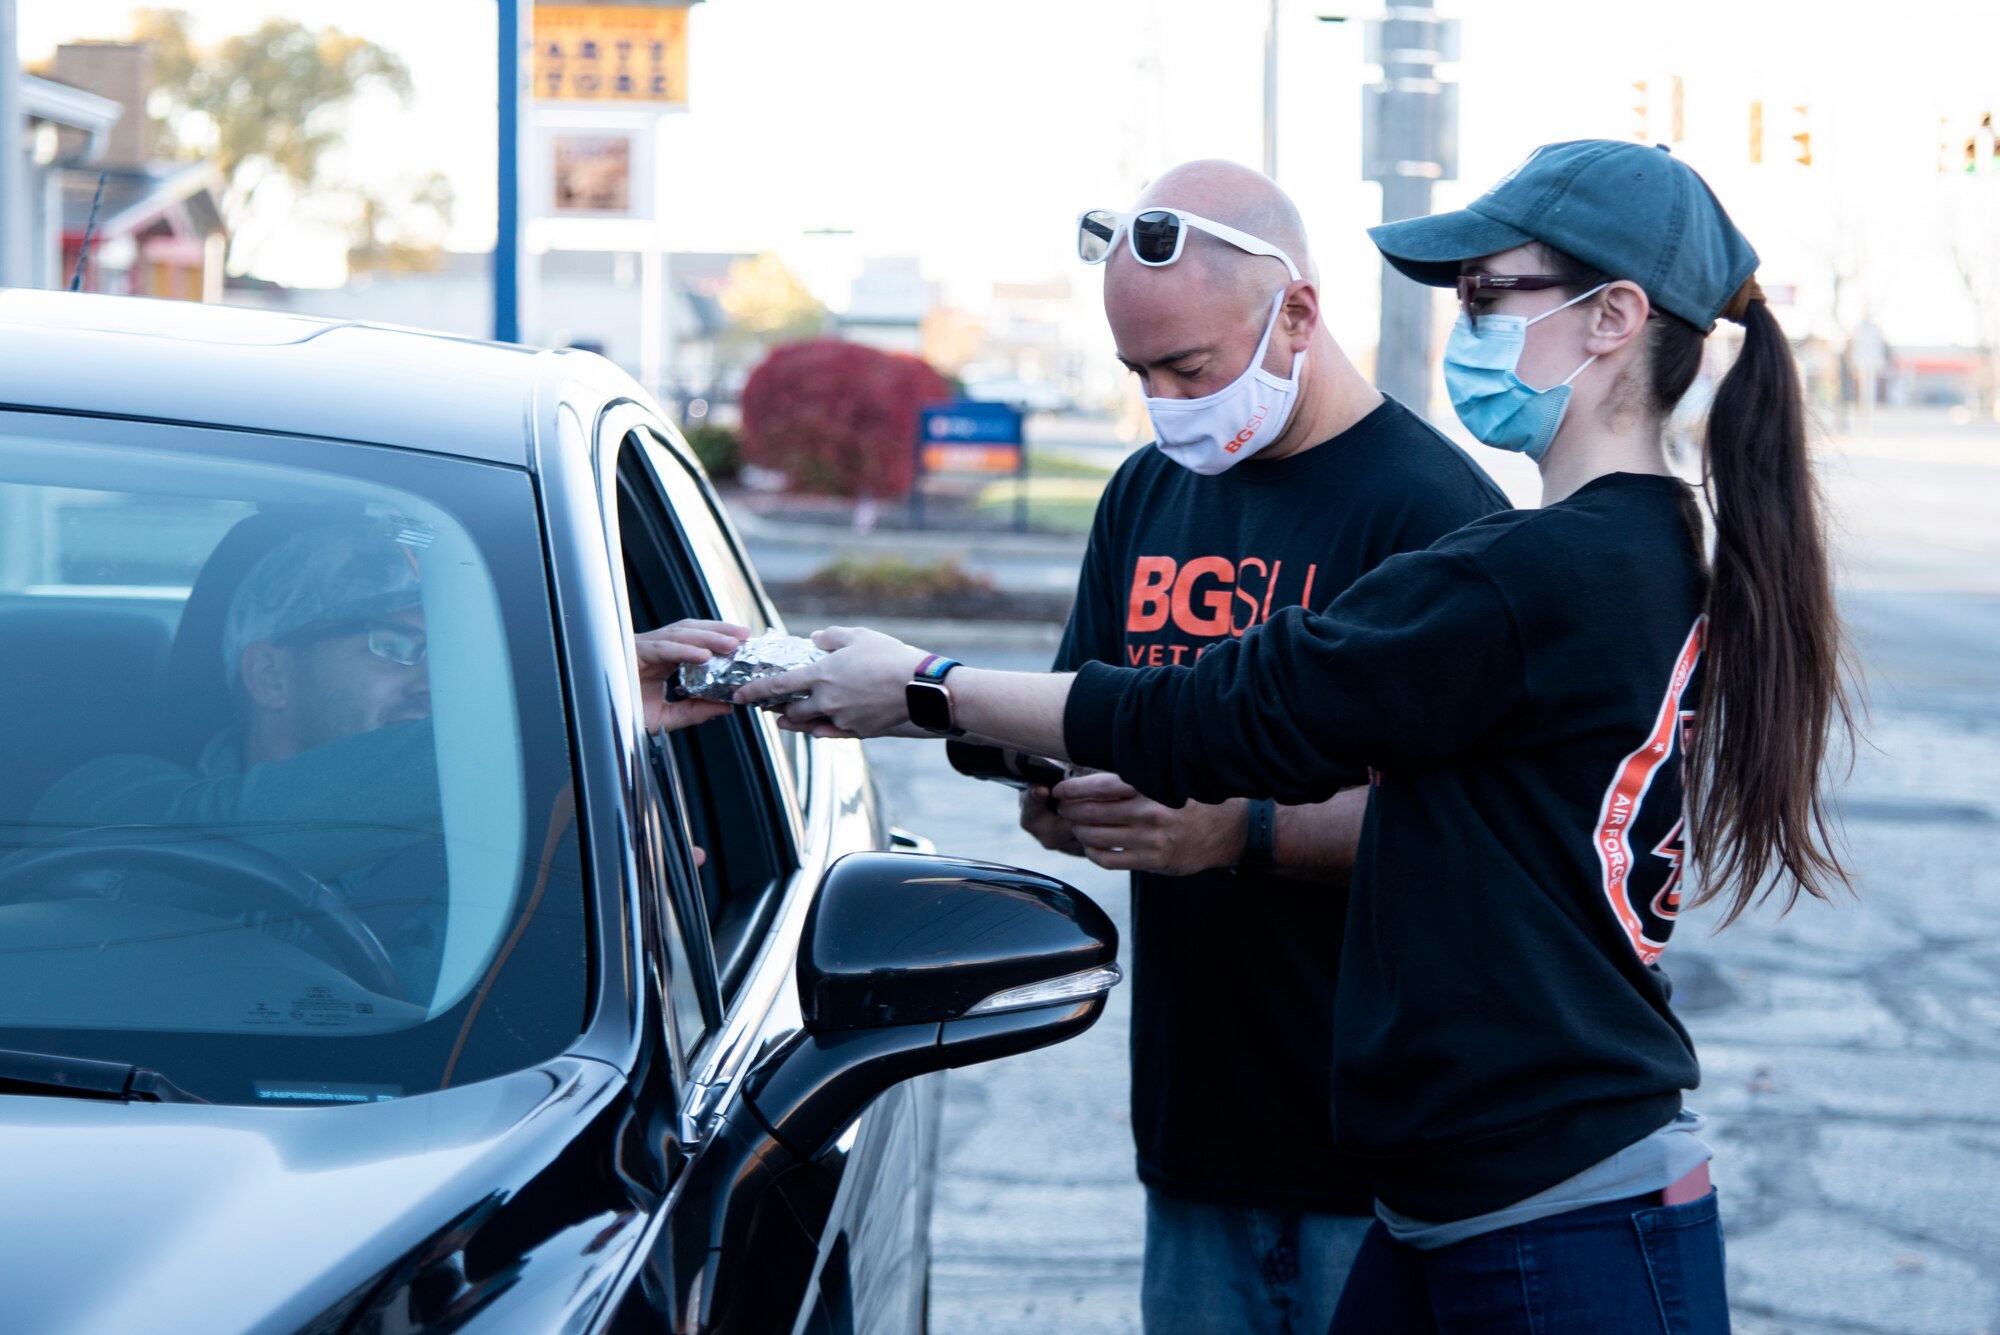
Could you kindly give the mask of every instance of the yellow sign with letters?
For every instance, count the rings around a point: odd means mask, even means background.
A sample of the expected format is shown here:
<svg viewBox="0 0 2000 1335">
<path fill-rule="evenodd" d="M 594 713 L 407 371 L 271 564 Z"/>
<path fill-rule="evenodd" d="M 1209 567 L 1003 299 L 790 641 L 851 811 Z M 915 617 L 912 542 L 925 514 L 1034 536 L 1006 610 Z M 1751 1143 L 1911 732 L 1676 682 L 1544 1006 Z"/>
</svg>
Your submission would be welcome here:
<svg viewBox="0 0 2000 1335">
<path fill-rule="evenodd" d="M 593 4 L 537 4 L 534 8 L 534 96 L 538 100 L 644 103 L 656 106 L 685 106 L 687 99 L 687 7 L 679 6 Z"/>
</svg>

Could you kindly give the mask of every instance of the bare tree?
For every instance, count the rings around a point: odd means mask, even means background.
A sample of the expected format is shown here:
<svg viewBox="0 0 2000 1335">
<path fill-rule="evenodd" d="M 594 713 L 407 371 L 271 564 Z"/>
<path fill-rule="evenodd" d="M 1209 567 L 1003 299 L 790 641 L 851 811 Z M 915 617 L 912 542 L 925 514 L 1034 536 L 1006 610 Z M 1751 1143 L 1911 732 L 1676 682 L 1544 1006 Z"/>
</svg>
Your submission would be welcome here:
<svg viewBox="0 0 2000 1335">
<path fill-rule="evenodd" d="M 360 95 L 379 88 L 407 104 L 412 92 L 409 72 L 398 56 L 372 42 L 327 27 L 316 31 L 290 19 L 270 18 L 252 32 L 200 47 L 191 40 L 189 15 L 176 9 L 143 9 L 134 14 L 135 39 L 151 47 L 155 82 L 156 128 L 161 151 L 173 156 L 200 156 L 214 160 L 226 179 L 223 209 L 232 222 L 243 219 L 259 192 L 276 180 L 286 180 L 301 197 L 325 192 L 324 158 L 340 140 L 342 115 Z M 239 231 L 233 226 L 227 265 L 240 271 Z"/>
<path fill-rule="evenodd" d="M 1972 318 L 1977 362 L 1975 375 L 1980 413 L 1991 419 L 2000 418 L 2000 313 L 2000 153 L 1994 153 L 1985 172 L 1970 170 L 1964 175 L 1941 175 L 1939 183 L 1946 198 L 1940 213 L 1953 266 L 1961 282 Z M 1975 157 L 1973 167 L 1981 165 Z"/>
<path fill-rule="evenodd" d="M 1978 230 L 1964 226 L 1953 227 L 1950 252 L 1973 315 L 1977 359 L 1976 380 L 1980 413 L 1986 417 L 2000 419 L 2000 394 L 1996 394 L 1996 378 L 2000 378 L 1995 358 L 2000 358 L 2000 241 L 1994 236 L 1997 219 Z"/>
<path fill-rule="evenodd" d="M 433 270 L 440 262 L 441 239 L 452 221 L 456 200 L 450 181 L 438 171 L 414 180 L 403 179 L 386 188 L 366 185 L 350 187 L 356 205 L 349 228 L 350 240 L 347 258 L 350 273 L 365 270 Z"/>
</svg>

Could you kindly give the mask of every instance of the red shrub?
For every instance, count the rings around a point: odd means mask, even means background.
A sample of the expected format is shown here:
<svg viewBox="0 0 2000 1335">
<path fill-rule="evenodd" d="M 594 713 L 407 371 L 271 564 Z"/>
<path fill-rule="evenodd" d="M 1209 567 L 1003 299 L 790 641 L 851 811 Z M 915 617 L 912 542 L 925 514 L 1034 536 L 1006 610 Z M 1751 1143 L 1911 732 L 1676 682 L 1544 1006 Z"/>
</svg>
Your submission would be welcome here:
<svg viewBox="0 0 2000 1335">
<path fill-rule="evenodd" d="M 827 338 L 777 348 L 750 374 L 742 395 L 742 445 L 745 462 L 786 473 L 794 490 L 830 495 L 898 497 L 908 493 L 913 481 L 917 412 L 921 405 L 950 398 L 948 387 L 938 373 L 920 359 Z"/>
</svg>

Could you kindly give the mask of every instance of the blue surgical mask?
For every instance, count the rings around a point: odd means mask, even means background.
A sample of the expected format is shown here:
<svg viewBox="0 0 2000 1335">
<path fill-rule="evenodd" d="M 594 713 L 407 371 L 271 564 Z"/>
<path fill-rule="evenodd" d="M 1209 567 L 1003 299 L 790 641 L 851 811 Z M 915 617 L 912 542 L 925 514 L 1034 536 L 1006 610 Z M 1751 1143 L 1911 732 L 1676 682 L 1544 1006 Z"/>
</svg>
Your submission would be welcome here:
<svg viewBox="0 0 2000 1335">
<path fill-rule="evenodd" d="M 1596 358 L 1594 354 L 1557 386 L 1540 391 L 1523 382 L 1517 373 L 1528 326 L 1597 294 L 1610 284 L 1601 285 L 1535 317 L 1481 315 L 1476 332 L 1462 311 L 1448 339 L 1444 361 L 1445 382 L 1453 406 L 1462 423 L 1480 441 L 1492 447 L 1521 452 L 1538 462 L 1545 456 L 1558 431 L 1571 395 L 1570 385 Z"/>
</svg>

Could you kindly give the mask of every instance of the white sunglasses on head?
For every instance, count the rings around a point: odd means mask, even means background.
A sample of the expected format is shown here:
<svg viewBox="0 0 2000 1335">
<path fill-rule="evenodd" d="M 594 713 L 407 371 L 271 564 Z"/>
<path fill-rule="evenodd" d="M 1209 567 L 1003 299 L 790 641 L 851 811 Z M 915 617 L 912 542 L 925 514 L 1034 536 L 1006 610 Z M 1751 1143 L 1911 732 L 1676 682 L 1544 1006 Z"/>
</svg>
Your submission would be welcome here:
<svg viewBox="0 0 2000 1335">
<path fill-rule="evenodd" d="M 1302 277 L 1292 259 L 1276 246 L 1234 228 L 1173 207 L 1158 207 L 1123 212 L 1101 209 L 1085 210 L 1077 216 L 1077 243 L 1080 260 L 1089 265 L 1101 264 L 1110 256 L 1120 230 L 1124 231 L 1133 259 L 1150 267 L 1163 267 L 1176 261 L 1181 255 L 1189 228 L 1199 229 L 1247 253 L 1277 258 L 1285 265 L 1292 281 Z"/>
</svg>

